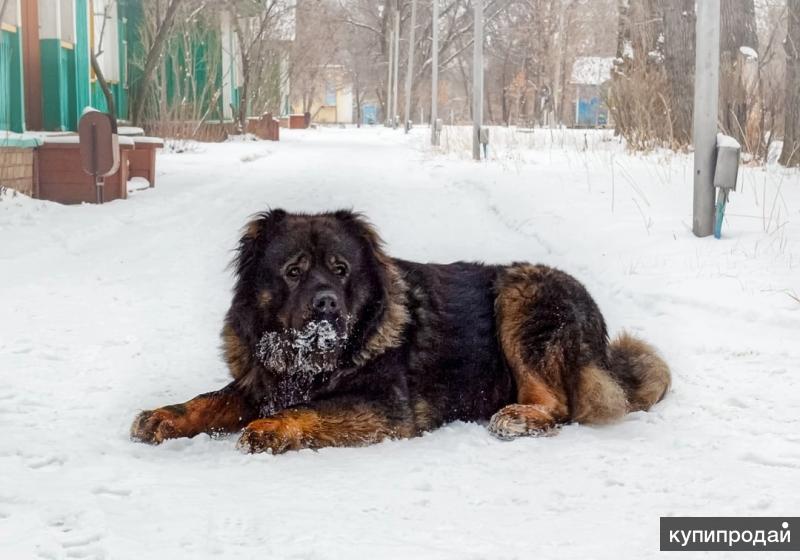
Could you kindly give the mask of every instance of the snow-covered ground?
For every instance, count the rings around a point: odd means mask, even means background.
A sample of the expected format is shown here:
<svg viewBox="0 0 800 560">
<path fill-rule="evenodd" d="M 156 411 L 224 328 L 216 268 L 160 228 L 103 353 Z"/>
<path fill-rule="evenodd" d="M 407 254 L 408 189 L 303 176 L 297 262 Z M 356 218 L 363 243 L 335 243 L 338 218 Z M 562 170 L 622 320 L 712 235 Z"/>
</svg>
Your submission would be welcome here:
<svg viewBox="0 0 800 560">
<path fill-rule="evenodd" d="M 4 193 L 0 208 L 0 558 L 331 558 L 529 559 L 646 558 L 658 556 L 659 515 L 798 515 L 800 488 L 800 174 L 773 167 L 744 169 L 720 241 L 691 236 L 691 157 L 664 153 L 632 157 L 605 133 L 493 131 L 492 160 L 476 164 L 468 159 L 468 130 L 448 130 L 442 154 L 426 149 L 427 129 L 411 134 L 381 129 L 284 131 L 280 143 L 246 142 L 190 146 L 191 152 L 160 154 L 157 186 L 103 206 L 67 207 Z M 556 437 L 505 442 L 493 439 L 481 425 L 458 423 L 413 440 L 387 442 L 372 447 L 247 456 L 234 449 L 235 437 L 217 440 L 203 436 L 152 447 L 128 441 L 128 428 L 138 410 L 184 400 L 227 383 L 227 372 L 218 355 L 218 333 L 233 281 L 226 267 L 239 230 L 250 214 L 269 206 L 308 211 L 350 206 L 366 212 L 384 235 L 392 255 L 424 261 L 483 260 L 494 262 L 529 259 L 563 267 L 587 284 L 606 315 L 612 333 L 626 327 L 656 344 L 674 369 L 674 390 L 651 413 L 635 413 L 609 427 L 568 426 Z"/>
</svg>

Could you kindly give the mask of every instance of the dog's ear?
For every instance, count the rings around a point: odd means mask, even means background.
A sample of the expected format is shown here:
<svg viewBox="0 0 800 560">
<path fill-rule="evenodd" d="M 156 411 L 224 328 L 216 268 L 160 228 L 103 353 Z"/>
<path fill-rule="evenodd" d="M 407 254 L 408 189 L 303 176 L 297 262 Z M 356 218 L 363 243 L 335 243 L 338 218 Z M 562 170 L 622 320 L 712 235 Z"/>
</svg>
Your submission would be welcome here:
<svg viewBox="0 0 800 560">
<path fill-rule="evenodd" d="M 240 279 L 246 275 L 256 261 L 258 256 L 263 249 L 270 236 L 269 234 L 288 216 L 287 212 L 281 209 L 272 209 L 253 216 L 243 229 L 232 265 Z"/>
<path fill-rule="evenodd" d="M 346 210 L 340 210 L 333 214 L 350 232 L 358 237 L 367 246 L 369 257 L 374 260 L 376 279 L 380 296 L 375 302 L 374 315 L 367 320 L 360 344 L 353 360 L 356 365 L 361 365 L 390 348 L 398 346 L 401 342 L 405 328 L 410 319 L 407 304 L 407 286 L 403 274 L 394 261 L 384 252 L 383 241 L 373 226 L 362 214 Z"/>
<path fill-rule="evenodd" d="M 384 243 L 374 227 L 362 213 L 349 210 L 339 210 L 334 213 L 334 217 L 346 226 L 350 232 L 354 234 L 368 245 L 371 252 L 380 259 L 385 257 L 383 249 Z"/>
</svg>

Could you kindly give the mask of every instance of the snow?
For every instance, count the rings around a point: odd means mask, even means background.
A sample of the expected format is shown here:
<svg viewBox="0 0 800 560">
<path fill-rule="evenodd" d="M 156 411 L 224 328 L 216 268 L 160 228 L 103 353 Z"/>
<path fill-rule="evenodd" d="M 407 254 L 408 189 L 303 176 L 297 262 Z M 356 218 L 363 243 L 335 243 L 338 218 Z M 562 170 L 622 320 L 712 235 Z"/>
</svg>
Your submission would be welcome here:
<svg viewBox="0 0 800 560">
<path fill-rule="evenodd" d="M 731 197 L 721 240 L 691 235 L 692 157 L 665 152 L 632 156 L 607 132 L 493 129 L 489 162 L 469 161 L 470 128 L 444 130 L 441 151 L 427 149 L 428 129 L 417 126 L 409 136 L 387 129 L 282 130 L 280 142 L 197 143 L 186 153 L 159 153 L 158 186 L 104 205 L 63 206 L 5 192 L 0 197 L 0 425 L 0 558 L 437 558 L 645 559 L 658 557 L 659 515 L 785 515 L 795 511 L 800 497 L 800 343 L 800 174 L 774 166 L 741 168 L 739 191 Z M 387 442 L 367 448 L 293 452 L 283 455 L 243 455 L 235 449 L 236 436 L 170 441 L 156 448 L 129 441 L 129 424 L 141 409 L 182 401 L 225 384 L 229 378 L 218 352 L 219 332 L 233 281 L 227 264 L 247 216 L 269 207 L 308 211 L 347 207 L 365 211 L 382 233 L 391 255 L 424 261 L 482 260 L 499 263 L 525 259 L 563 267 L 585 283 L 605 313 L 612 334 L 624 327 L 654 343 L 674 369 L 674 388 L 663 403 L 607 427 L 567 426 L 555 437 L 498 441 L 480 424 L 456 423 L 416 439 Z M 244 158 L 260 147 L 265 157 Z"/>
<path fill-rule="evenodd" d="M 150 183 L 146 178 L 142 177 L 130 177 L 127 182 L 127 187 L 129 191 L 134 190 L 141 190 L 145 189 L 150 188 Z"/>
<path fill-rule="evenodd" d="M 574 84 L 595 85 L 599 85 L 610 79 L 610 75 L 614 60 L 614 57 L 585 56 L 576 58 L 573 64 L 570 83 Z"/>
<path fill-rule="evenodd" d="M 757 59 L 758 55 L 756 51 L 751 47 L 745 46 L 740 46 L 739 50 L 741 54 L 750 59 Z"/>
<path fill-rule="evenodd" d="M 632 44 L 630 40 L 625 39 L 623 42 L 623 53 L 622 51 L 623 58 L 634 59 L 634 52 Z"/>
<path fill-rule="evenodd" d="M 144 129 L 140 127 L 128 126 L 118 126 L 118 134 L 121 136 L 133 136 L 140 137 L 136 139 L 137 141 L 141 140 L 141 137 L 144 137 Z"/>
<path fill-rule="evenodd" d="M 716 146 L 719 148 L 725 147 L 726 148 L 741 149 L 740 143 L 733 137 L 720 133 L 718 133 L 716 139 Z"/>
<path fill-rule="evenodd" d="M 159 147 L 163 147 L 164 139 L 159 137 L 134 136 L 132 139 L 135 145 L 144 144 L 155 144 Z"/>
</svg>

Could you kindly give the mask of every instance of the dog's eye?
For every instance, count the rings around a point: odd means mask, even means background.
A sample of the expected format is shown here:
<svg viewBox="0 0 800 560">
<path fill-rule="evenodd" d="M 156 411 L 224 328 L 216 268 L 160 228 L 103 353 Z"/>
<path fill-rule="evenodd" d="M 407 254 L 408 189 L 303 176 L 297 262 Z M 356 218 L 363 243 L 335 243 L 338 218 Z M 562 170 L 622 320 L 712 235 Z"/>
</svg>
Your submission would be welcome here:
<svg viewBox="0 0 800 560">
<path fill-rule="evenodd" d="M 342 263 L 337 263 L 333 265 L 332 270 L 335 275 L 340 277 L 344 277 L 347 274 L 348 270 L 347 265 L 346 265 Z"/>
<path fill-rule="evenodd" d="M 286 276 L 290 278 L 295 279 L 299 278 L 301 276 L 302 272 L 301 268 L 297 266 L 291 266 L 287 268 L 285 272 Z"/>
</svg>

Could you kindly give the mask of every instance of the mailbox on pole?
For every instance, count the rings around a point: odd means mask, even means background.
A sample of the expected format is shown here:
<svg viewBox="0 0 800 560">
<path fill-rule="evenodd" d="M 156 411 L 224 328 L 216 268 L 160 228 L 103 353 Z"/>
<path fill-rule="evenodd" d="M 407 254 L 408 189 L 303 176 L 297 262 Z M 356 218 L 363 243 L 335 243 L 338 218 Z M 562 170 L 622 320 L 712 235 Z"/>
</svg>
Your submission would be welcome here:
<svg viewBox="0 0 800 560">
<path fill-rule="evenodd" d="M 109 114 L 94 110 L 87 110 L 80 119 L 78 130 L 81 162 L 84 172 L 94 177 L 96 190 L 96 200 L 98 204 L 103 202 L 103 178 L 114 174 L 118 170 L 120 162 L 116 120 Z"/>
</svg>

